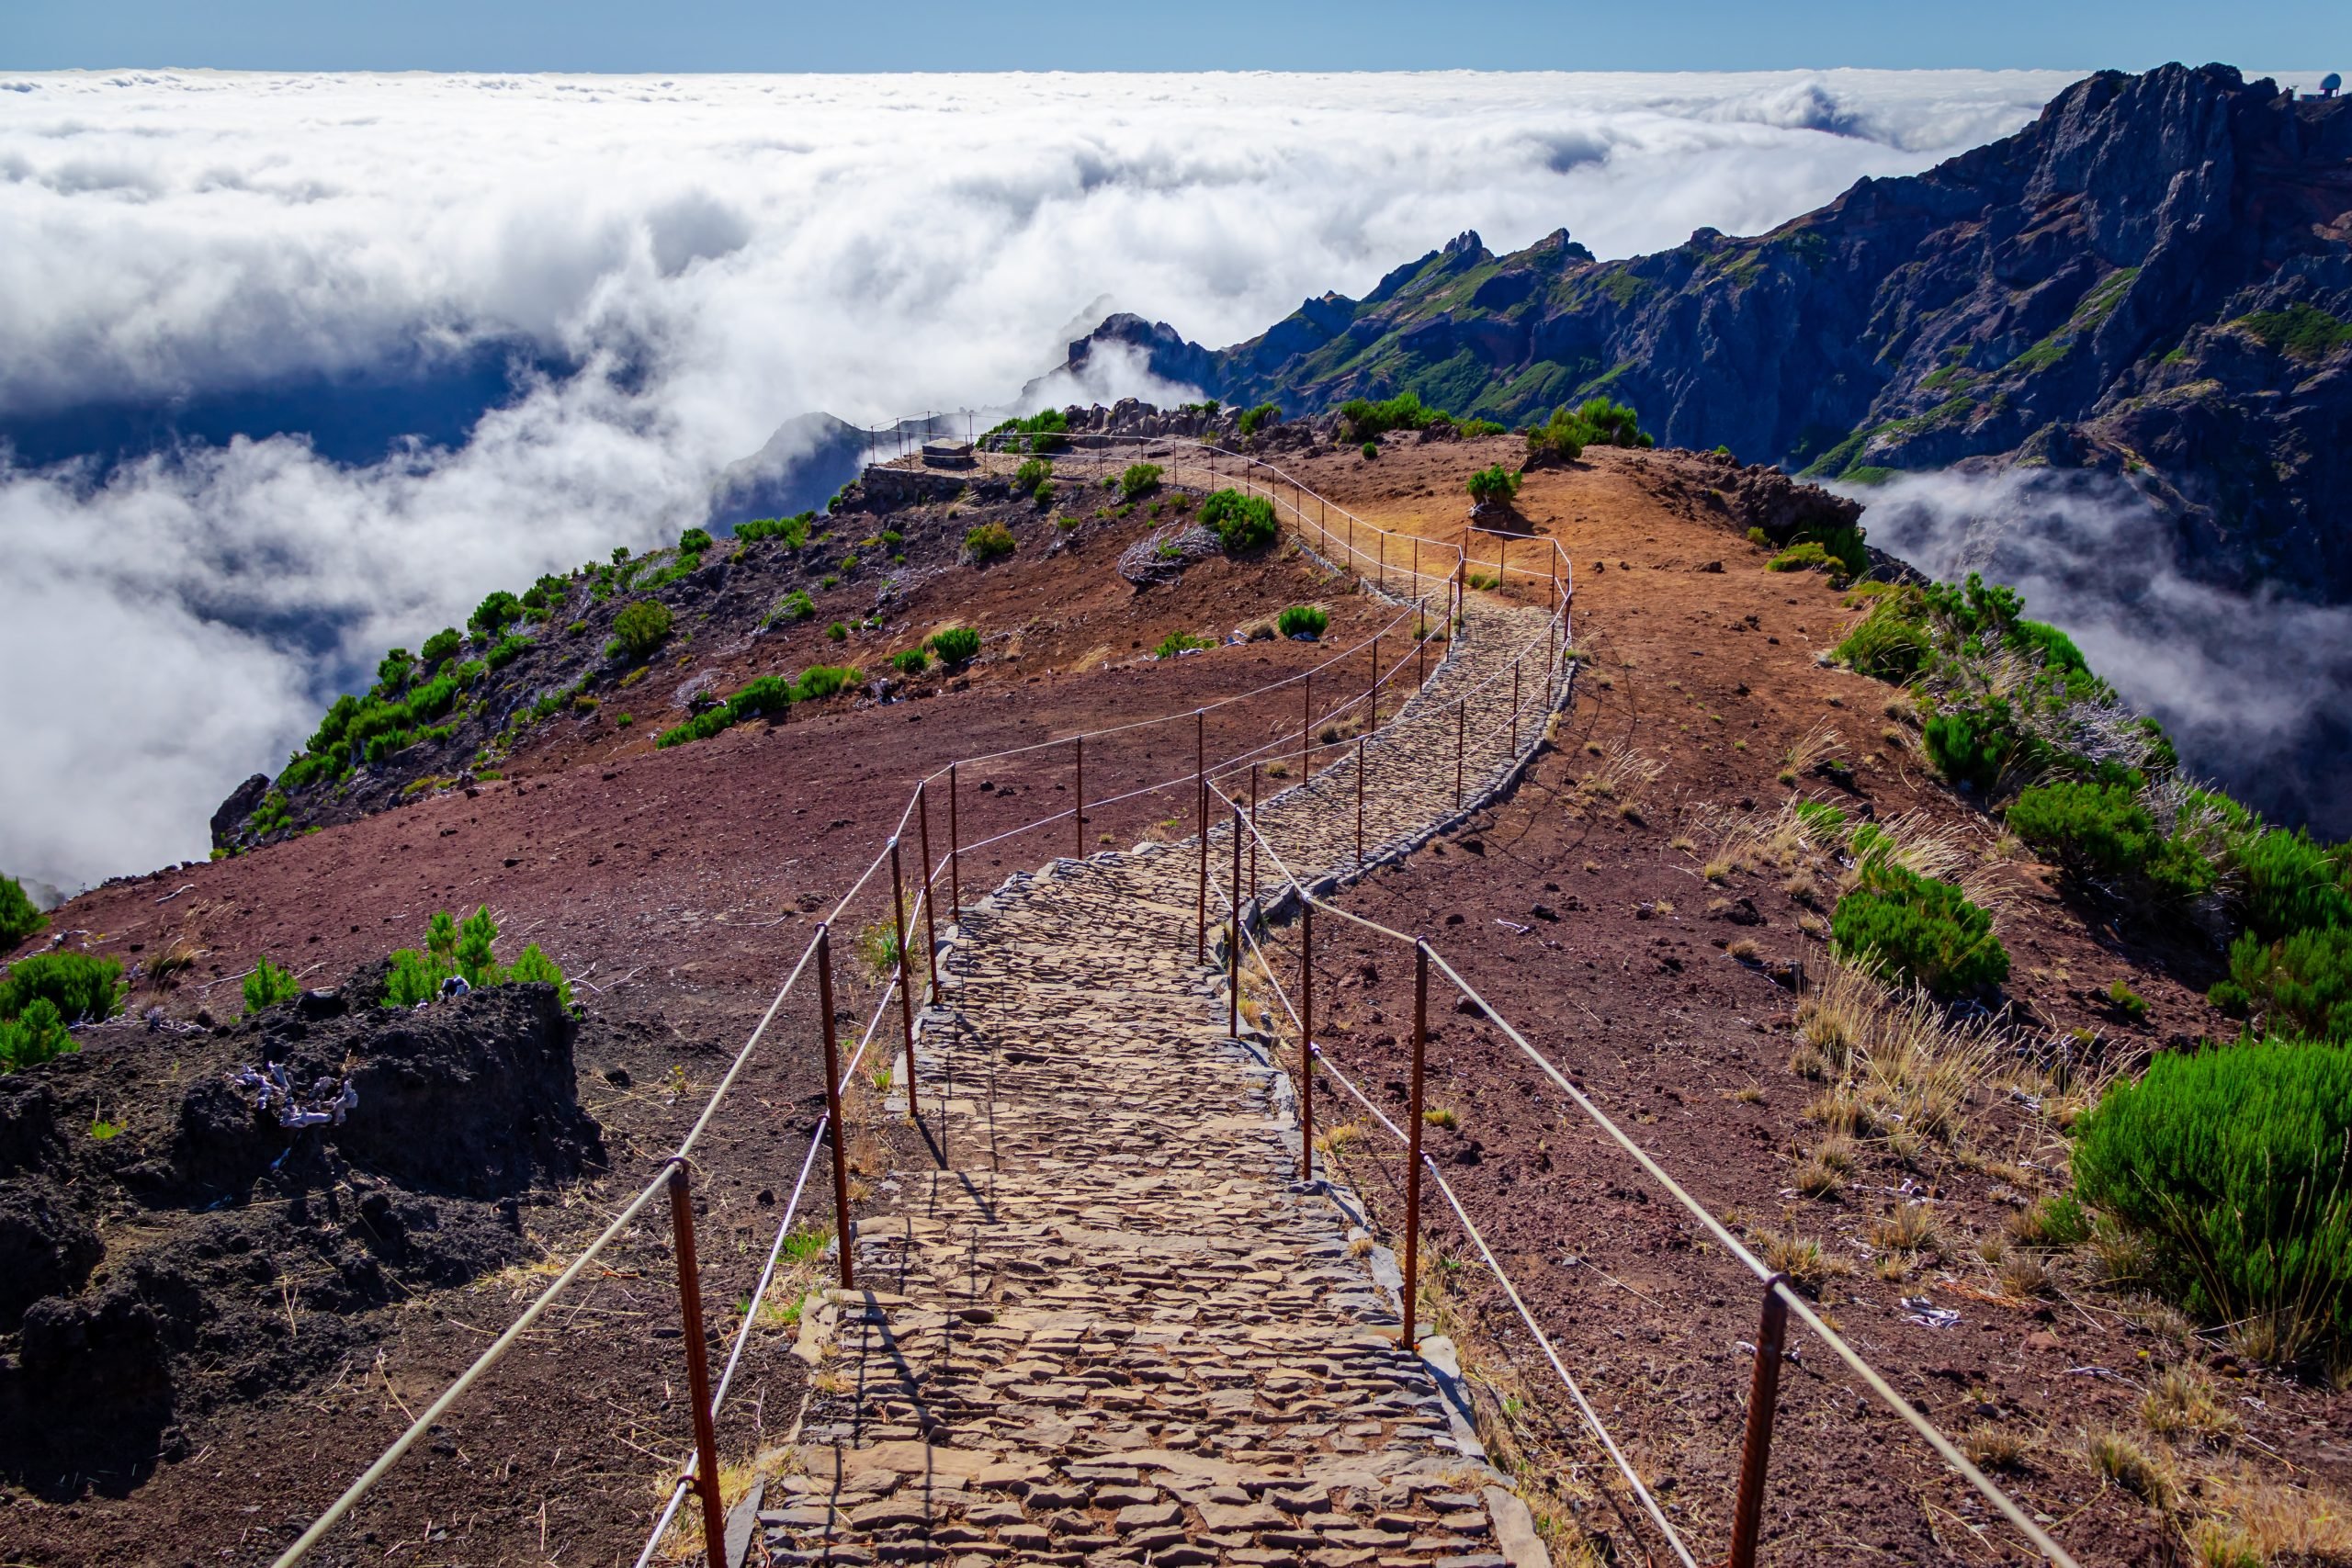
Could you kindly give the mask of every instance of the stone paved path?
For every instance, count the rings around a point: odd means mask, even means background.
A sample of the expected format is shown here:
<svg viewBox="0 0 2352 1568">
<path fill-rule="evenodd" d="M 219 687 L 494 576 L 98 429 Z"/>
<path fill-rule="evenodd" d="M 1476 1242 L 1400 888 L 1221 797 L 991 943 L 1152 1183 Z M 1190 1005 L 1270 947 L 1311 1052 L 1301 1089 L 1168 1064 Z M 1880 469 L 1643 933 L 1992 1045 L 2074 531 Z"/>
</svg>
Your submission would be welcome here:
<svg viewBox="0 0 2352 1568">
<path fill-rule="evenodd" d="M 1222 1562 L 1254 1568 L 1528 1568 L 1543 1551 L 1420 1354 L 1396 1346 L 1396 1265 L 1353 1221 L 1349 1194 L 1298 1182 L 1290 1081 L 1268 1065 L 1264 1042 L 1227 1036 L 1222 976 L 1193 962 L 1197 840 L 1056 863 L 969 907 L 943 954 L 940 1004 L 925 1011 L 918 1044 L 922 1122 L 944 1166 L 895 1171 L 879 1184 L 884 1213 L 857 1225 L 857 1293 L 829 1292 L 802 1330 L 819 1376 L 799 1435 L 800 1471 L 770 1484 L 761 1519 L 778 1562 L 1204 1565 Z M 1454 814 L 1455 698 L 1471 690 L 1464 787 L 1473 802 L 1499 784 L 1540 738 L 1547 710 L 1541 612 L 1472 595 L 1454 650 L 1370 748 L 1366 840 L 1373 856 L 1424 837 Z M 1357 868 L 1352 756 L 1261 807 L 1261 828 L 1301 876 L 1348 875 Z M 1517 751 L 1507 732 L 1512 654 L 1530 648 Z M 1212 833 L 1212 867 L 1229 865 L 1229 826 Z"/>
</svg>

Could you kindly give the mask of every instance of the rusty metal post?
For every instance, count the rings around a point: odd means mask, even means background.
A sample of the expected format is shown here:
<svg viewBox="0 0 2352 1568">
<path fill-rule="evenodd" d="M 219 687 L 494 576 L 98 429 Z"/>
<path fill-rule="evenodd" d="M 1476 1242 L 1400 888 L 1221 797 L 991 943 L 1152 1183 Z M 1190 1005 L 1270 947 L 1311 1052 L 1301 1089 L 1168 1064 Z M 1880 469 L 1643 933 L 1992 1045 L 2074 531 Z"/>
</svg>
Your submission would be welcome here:
<svg viewBox="0 0 2352 1568">
<path fill-rule="evenodd" d="M 916 1096 L 917 1077 L 914 1045 L 912 1042 L 910 974 L 907 954 L 906 926 L 899 840 L 895 836 L 888 841 L 893 887 L 893 913 L 898 961 L 898 987 L 901 1002 L 902 1041 L 907 1065 L 907 1087 L 910 1120 L 920 1121 L 920 1106 Z"/>
<path fill-rule="evenodd" d="M 1233 841 L 1231 894 L 1233 909 L 1229 947 L 1229 1035 L 1238 1038 L 1239 978 L 1242 939 L 1241 844 L 1245 826 L 1241 808 L 1237 802 L 1233 807 Z"/>
<path fill-rule="evenodd" d="M 1787 1276 L 1777 1273 L 1768 1280 L 1755 1359 L 1727 1568 L 1754 1568 L 1763 1493 L 1785 1337 L 1787 1305 L 1780 1290 Z"/>
<path fill-rule="evenodd" d="M 1356 787 L 1356 862 L 1358 870 L 1362 871 L 1364 862 L 1364 819 L 1366 747 L 1365 738 L 1360 735 Z"/>
<path fill-rule="evenodd" d="M 695 1452 L 694 1486 L 701 1497 L 708 1568 L 727 1568 L 725 1513 L 721 1503 L 704 1322 L 694 1235 L 690 1180 L 682 1160 L 672 1165 L 668 1179 L 684 1341 L 686 1353 Z"/>
<path fill-rule="evenodd" d="M 1377 530 L 1379 541 L 1379 553 L 1376 572 L 1376 584 L 1384 592 L 1385 588 L 1385 542 L 1388 536 L 1388 530 Z"/>
<path fill-rule="evenodd" d="M 848 1204 L 844 1131 L 841 1098 L 841 1074 L 833 997 L 829 923 L 819 926 L 817 960 L 826 1072 L 827 1122 L 831 1148 L 831 1167 L 835 1203 L 839 1278 L 842 1289 L 854 1289 L 852 1241 Z"/>
<path fill-rule="evenodd" d="M 1426 683 L 1426 655 L 1428 647 L 1426 604 L 1425 601 L 1417 604 L 1416 637 L 1417 640 L 1417 668 L 1416 682 L 1417 689 Z"/>
<path fill-rule="evenodd" d="M 1300 1120 L 1301 1133 L 1301 1180 L 1312 1180 L 1312 1145 L 1314 1134 L 1313 962 L 1313 904 L 1305 888 L 1299 887 L 1302 906 L 1302 972 Z"/>
<path fill-rule="evenodd" d="M 1366 729 L 1376 729 L 1378 725 L 1377 703 L 1380 673 L 1379 658 L 1379 638 L 1376 634 L 1370 641 L 1371 661 L 1366 697 Z"/>
<path fill-rule="evenodd" d="M 952 761 L 949 768 L 950 795 L 950 822 L 951 853 L 949 859 L 951 891 L 951 908 L 955 910 L 956 919 L 960 919 L 960 837 L 957 811 L 958 795 L 956 764 Z"/>
<path fill-rule="evenodd" d="M 1497 589 L 1499 592 L 1507 587 L 1507 559 L 1509 540 L 1508 536 L 1498 532 L 1498 553 Z"/>
<path fill-rule="evenodd" d="M 1414 1021 L 1408 1104 L 1408 1158 L 1401 1301 L 1403 1322 L 1402 1342 L 1408 1348 L 1415 1345 L 1419 1218 L 1421 1179 L 1429 953 L 1425 940 L 1417 937 Z"/>
<path fill-rule="evenodd" d="M 1259 890 L 1259 859 L 1257 837 L 1255 830 L 1258 819 L 1260 765 L 1253 761 L 1250 776 L 1250 820 L 1252 829 L 1250 846 L 1250 882 L 1252 899 L 1257 898 Z"/>
<path fill-rule="evenodd" d="M 1196 963 L 1205 964 L 1205 928 L 1207 859 L 1207 790 L 1204 769 L 1204 710 L 1196 708 L 1196 798 L 1199 846 L 1199 870 L 1196 913 Z"/>
<path fill-rule="evenodd" d="M 1457 730 L 1455 805 L 1457 811 L 1461 808 L 1464 799 L 1464 750 L 1466 742 L 1466 697 L 1457 699 Z"/>
<path fill-rule="evenodd" d="M 936 964 L 935 872 L 928 840 L 927 784 L 919 784 L 917 795 L 919 842 L 925 867 L 922 896 L 926 925 L 927 1000 L 935 999 L 938 993 Z"/>
<path fill-rule="evenodd" d="M 1301 742 L 1301 784 L 1306 784 L 1312 774 L 1311 748 L 1313 731 L 1312 714 L 1312 670 L 1305 675 Z"/>
<path fill-rule="evenodd" d="M 1082 860 L 1087 856 L 1085 831 L 1083 778 L 1083 736 L 1074 738 L 1075 758 L 1074 804 L 1076 858 Z"/>
<path fill-rule="evenodd" d="M 1523 653 L 1513 660 L 1513 694 L 1511 717 L 1510 740 L 1511 754 L 1515 757 L 1517 753 L 1521 701 L 1521 668 L 1523 661 Z"/>
</svg>

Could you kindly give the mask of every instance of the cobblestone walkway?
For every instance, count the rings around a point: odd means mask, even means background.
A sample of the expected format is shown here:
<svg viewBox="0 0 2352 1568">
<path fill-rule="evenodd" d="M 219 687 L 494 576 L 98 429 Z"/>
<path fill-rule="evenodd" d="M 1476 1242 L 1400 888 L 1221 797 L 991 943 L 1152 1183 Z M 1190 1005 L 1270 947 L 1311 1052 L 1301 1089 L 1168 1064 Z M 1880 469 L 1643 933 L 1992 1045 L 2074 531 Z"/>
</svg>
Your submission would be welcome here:
<svg viewBox="0 0 2352 1568">
<path fill-rule="evenodd" d="M 922 1122 L 944 1167 L 894 1171 L 879 1183 L 882 1213 L 856 1227 L 857 1293 L 829 1292 L 802 1330 L 819 1374 L 797 1449 L 802 1469 L 770 1484 L 760 1521 L 778 1562 L 1204 1565 L 1222 1562 L 1255 1568 L 1531 1568 L 1544 1551 L 1445 1390 L 1446 1347 L 1399 1348 L 1396 1264 L 1359 1226 L 1350 1194 L 1299 1181 L 1290 1080 L 1269 1065 L 1264 1041 L 1228 1036 L 1222 975 L 1194 963 L 1197 840 L 1059 862 L 970 906 L 942 956 L 940 1004 L 924 1011 L 918 1044 Z M 1540 738 L 1548 708 L 1542 613 L 1473 595 L 1453 653 L 1367 749 L 1366 843 L 1371 860 L 1422 840 L 1454 815 L 1457 738 L 1466 801 L 1498 788 Z M 1350 876 L 1357 868 L 1353 754 L 1261 807 L 1261 829 L 1301 877 Z M 1510 744 L 1511 658 L 1524 649 L 1521 721 Z M 1212 868 L 1229 865 L 1229 825 L 1212 833 Z"/>
</svg>

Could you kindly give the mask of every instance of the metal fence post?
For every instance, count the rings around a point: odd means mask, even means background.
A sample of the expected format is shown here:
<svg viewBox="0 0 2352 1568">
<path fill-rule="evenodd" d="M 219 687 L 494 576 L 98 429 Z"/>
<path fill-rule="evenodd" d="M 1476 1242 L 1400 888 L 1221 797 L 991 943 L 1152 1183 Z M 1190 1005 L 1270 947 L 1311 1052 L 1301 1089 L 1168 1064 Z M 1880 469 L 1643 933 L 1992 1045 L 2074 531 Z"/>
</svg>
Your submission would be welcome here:
<svg viewBox="0 0 2352 1568">
<path fill-rule="evenodd" d="M 1074 816 L 1076 820 L 1075 836 L 1078 859 L 1082 860 L 1087 856 L 1085 830 L 1083 784 L 1083 735 L 1074 738 L 1075 758 L 1075 778 Z"/>
<path fill-rule="evenodd" d="M 1312 1180 L 1314 1052 L 1313 1045 L 1313 901 L 1301 886 L 1302 930 L 1301 1086 L 1301 1180 Z"/>
<path fill-rule="evenodd" d="M 1376 634 L 1370 641 L 1371 666 L 1366 696 L 1366 729 L 1377 729 L 1378 715 L 1377 704 L 1380 676 L 1379 655 L 1379 637 Z"/>
<path fill-rule="evenodd" d="M 704 1322 L 694 1235 L 690 1181 L 683 1161 L 673 1163 L 668 1179 L 684 1341 L 687 1358 L 695 1454 L 695 1488 L 701 1497 L 708 1568 L 726 1568 L 725 1516 L 720 1496 Z"/>
<path fill-rule="evenodd" d="M 1415 1009 L 1408 1102 L 1408 1160 L 1402 1296 L 1403 1330 L 1401 1342 L 1409 1348 L 1417 1343 L 1415 1333 L 1418 1279 L 1418 1240 L 1421 1176 L 1429 960 L 1425 940 L 1416 937 Z"/>
<path fill-rule="evenodd" d="M 1356 781 L 1356 868 L 1361 871 L 1364 863 L 1364 807 L 1365 795 L 1366 741 L 1364 737 L 1360 736 Z"/>
<path fill-rule="evenodd" d="M 1785 1338 L 1787 1306 L 1781 1292 L 1786 1274 L 1775 1274 L 1768 1280 L 1754 1364 L 1728 1568 L 1754 1568 L 1764 1485 Z"/>
<path fill-rule="evenodd" d="M 1510 742 L 1511 753 L 1515 757 L 1517 753 L 1521 693 L 1521 667 L 1523 660 L 1523 653 L 1513 660 L 1513 694 L 1511 716 Z"/>
<path fill-rule="evenodd" d="M 1199 843 L 1199 871 L 1196 912 L 1196 963 L 1205 963 L 1205 924 L 1207 863 L 1207 790 L 1204 769 L 1204 710 L 1196 708 L 1196 800 Z"/>
<path fill-rule="evenodd" d="M 1231 935 L 1229 944 L 1229 1035 L 1238 1038 L 1241 935 L 1241 847 L 1244 827 L 1242 808 L 1236 803 L 1233 807 L 1233 840 L 1231 895 L 1232 906 Z"/>
<path fill-rule="evenodd" d="M 1257 836 L 1254 830 L 1258 820 L 1260 764 L 1253 761 L 1251 768 L 1250 784 L 1250 822 L 1253 830 L 1250 836 L 1250 882 L 1252 899 L 1257 898 L 1259 891 L 1259 860 Z"/>
<path fill-rule="evenodd" d="M 827 1122 L 831 1146 L 831 1167 L 835 1203 L 839 1278 L 842 1289 L 854 1289 L 851 1229 L 848 1205 L 844 1130 L 842 1109 L 840 1067 L 828 923 L 819 927 L 817 961 L 826 1073 Z"/>
<path fill-rule="evenodd" d="M 951 905 L 956 919 L 960 920 L 960 837 L 957 810 L 958 796 L 956 763 L 951 762 L 948 772 L 950 786 L 950 821 L 951 852 L 949 859 L 951 891 Z"/>
<path fill-rule="evenodd" d="M 1464 751 L 1466 741 L 1466 697 L 1457 699 L 1457 733 L 1455 807 L 1459 811 L 1464 802 Z"/>
<path fill-rule="evenodd" d="M 919 784 L 917 795 L 919 841 L 925 867 L 922 896 L 925 918 L 928 1000 L 935 1000 L 938 994 L 936 962 L 937 939 L 935 919 L 936 898 L 934 886 L 935 874 L 928 840 L 927 781 Z"/>
<path fill-rule="evenodd" d="M 1311 748 L 1313 725 L 1312 718 L 1312 670 L 1305 675 L 1301 742 L 1301 784 L 1306 784 L 1312 774 Z"/>
<path fill-rule="evenodd" d="M 902 1040 L 907 1064 L 907 1088 L 910 1120 L 920 1121 L 915 1054 L 911 1032 L 911 1010 L 910 972 L 907 958 L 907 933 L 899 840 L 895 835 L 888 842 L 893 888 L 893 925 L 898 962 L 898 987 L 901 1003 Z"/>
</svg>

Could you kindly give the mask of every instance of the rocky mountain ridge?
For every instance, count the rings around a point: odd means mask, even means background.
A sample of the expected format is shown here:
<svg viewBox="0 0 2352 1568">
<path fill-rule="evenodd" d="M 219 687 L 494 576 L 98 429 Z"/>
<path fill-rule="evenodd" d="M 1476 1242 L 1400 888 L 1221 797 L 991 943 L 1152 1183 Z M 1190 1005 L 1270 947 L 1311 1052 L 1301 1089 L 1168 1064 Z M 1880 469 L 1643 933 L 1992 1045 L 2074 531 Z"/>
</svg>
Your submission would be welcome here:
<svg viewBox="0 0 2352 1568">
<path fill-rule="evenodd" d="M 1163 324 L 1116 315 L 1070 349 L 1073 369 L 1106 342 L 1136 350 L 1155 373 L 1238 403 L 1272 400 L 1294 413 L 1407 390 L 1453 412 L 1520 422 L 1596 393 L 1634 403 L 1662 445 L 1713 448 L 1865 484 L 1905 470 L 2000 468 L 2106 476 L 2135 503 L 2147 545 L 2203 582 L 2332 603 L 2352 602 L 2352 535 L 2328 519 L 2323 502 L 2352 476 L 2352 110 L 2343 99 L 2300 99 L 2228 67 L 2171 65 L 2137 75 L 2105 71 L 2074 85 L 2025 130 L 1910 177 L 1864 179 L 1827 206 L 1751 239 L 1702 229 L 1675 250 L 1603 264 L 1563 231 L 1500 257 L 1469 232 L 1389 274 L 1361 301 L 1326 293 L 1250 341 L 1212 352 Z"/>
</svg>

